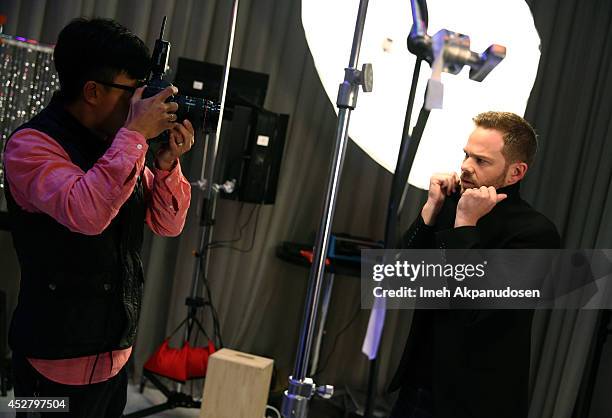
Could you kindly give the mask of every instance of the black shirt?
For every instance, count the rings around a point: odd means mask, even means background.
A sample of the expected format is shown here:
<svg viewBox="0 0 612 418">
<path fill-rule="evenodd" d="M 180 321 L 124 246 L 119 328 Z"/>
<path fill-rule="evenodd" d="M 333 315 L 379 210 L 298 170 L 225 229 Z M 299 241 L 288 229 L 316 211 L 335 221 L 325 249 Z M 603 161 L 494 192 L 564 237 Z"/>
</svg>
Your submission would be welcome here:
<svg viewBox="0 0 612 418">
<path fill-rule="evenodd" d="M 411 330 L 401 362 L 389 388 L 391 392 L 402 386 L 411 387 L 426 386 L 433 392 L 434 418 L 526 418 L 528 413 L 528 391 L 531 339 L 532 310 L 417 310 L 414 314 Z M 509 195 L 478 221 L 477 225 L 453 228 L 459 194 L 448 197 L 433 226 L 427 226 L 419 215 L 403 237 L 402 248 L 437 248 L 460 249 L 478 248 L 495 249 L 558 249 L 561 244 L 559 235 L 553 223 L 520 198 L 518 183 L 498 190 Z"/>
</svg>

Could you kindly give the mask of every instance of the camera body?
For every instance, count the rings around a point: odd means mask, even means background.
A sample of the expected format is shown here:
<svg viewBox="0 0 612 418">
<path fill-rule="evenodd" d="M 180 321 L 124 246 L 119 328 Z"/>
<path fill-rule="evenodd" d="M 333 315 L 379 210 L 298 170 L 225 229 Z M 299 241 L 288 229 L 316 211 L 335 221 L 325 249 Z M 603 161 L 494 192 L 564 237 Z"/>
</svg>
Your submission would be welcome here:
<svg viewBox="0 0 612 418">
<path fill-rule="evenodd" d="M 216 130 L 219 114 L 219 105 L 212 101 L 200 98 L 183 95 L 172 95 L 165 102 L 175 102 L 178 104 L 177 117 L 177 122 L 182 123 L 186 118 L 191 122 L 195 130 L 204 129 L 205 132 L 213 132 Z M 155 95 L 172 84 L 162 78 L 148 79 L 142 98 L 147 98 Z"/>
<path fill-rule="evenodd" d="M 175 102 L 178 104 L 177 117 L 177 122 L 181 123 L 187 118 L 192 124 L 195 131 L 203 129 L 206 133 L 216 131 L 220 109 L 220 105 L 210 100 L 194 97 L 182 95 L 172 95 L 165 102 Z M 170 43 L 164 40 L 163 37 L 166 21 L 164 16 L 159 39 L 156 40 L 155 47 L 151 59 L 151 72 L 142 96 L 144 98 L 152 97 L 172 84 L 165 79 L 165 75 L 168 68 L 168 63 L 170 48 Z M 166 130 L 154 140 L 167 143 L 169 139 L 169 135 Z"/>
</svg>

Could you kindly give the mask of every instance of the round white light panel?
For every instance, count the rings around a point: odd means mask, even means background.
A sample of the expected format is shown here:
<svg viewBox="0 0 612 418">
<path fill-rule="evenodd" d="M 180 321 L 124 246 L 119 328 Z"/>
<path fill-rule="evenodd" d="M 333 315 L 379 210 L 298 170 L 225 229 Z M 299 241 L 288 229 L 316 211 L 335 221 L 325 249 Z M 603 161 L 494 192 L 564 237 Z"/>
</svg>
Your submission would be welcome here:
<svg viewBox="0 0 612 418">
<path fill-rule="evenodd" d="M 428 0 L 429 17 L 428 34 L 432 36 L 440 29 L 446 29 L 470 36 L 472 50 L 480 53 L 493 43 L 507 47 L 507 56 L 481 83 L 469 80 L 467 67 L 458 75 L 443 74 L 444 92 L 444 109 L 432 110 L 408 182 L 426 190 L 431 173 L 457 171 L 463 158 L 463 148 L 473 127 L 472 117 L 481 112 L 491 110 L 510 111 L 523 116 L 536 75 L 540 58 L 539 39 L 530 10 L 524 0 Z M 412 22 L 410 0 L 370 0 L 358 66 L 364 63 L 372 63 L 374 72 L 374 88 L 372 93 L 359 93 L 357 108 L 352 112 L 349 129 L 349 137 L 383 167 L 391 172 L 395 171 L 415 58 L 407 49 L 406 41 Z M 303 0 L 302 5 L 302 19 L 307 41 L 323 86 L 335 109 L 338 86 L 342 81 L 350 54 L 359 0 Z M 426 81 L 431 75 L 431 67 L 423 61 L 411 122 L 414 127 L 423 102 Z"/>
</svg>

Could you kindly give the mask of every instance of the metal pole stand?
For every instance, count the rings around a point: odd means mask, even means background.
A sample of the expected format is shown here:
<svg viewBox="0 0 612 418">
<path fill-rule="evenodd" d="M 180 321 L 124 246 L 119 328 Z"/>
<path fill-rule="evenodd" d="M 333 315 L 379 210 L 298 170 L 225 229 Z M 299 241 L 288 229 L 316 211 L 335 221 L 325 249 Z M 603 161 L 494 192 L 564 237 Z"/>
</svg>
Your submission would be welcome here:
<svg viewBox="0 0 612 418">
<path fill-rule="evenodd" d="M 364 64 L 361 70 L 356 69 L 358 61 L 367 10 L 368 0 L 360 0 L 349 65 L 345 70 L 344 82 L 339 86 L 337 105 L 339 110 L 334 152 L 327 187 L 323 213 L 315 244 L 313 263 L 310 272 L 307 297 L 294 372 L 289 378 L 289 388 L 284 393 L 281 411 L 284 418 L 306 418 L 308 413 L 309 401 L 315 393 L 326 399 L 332 398 L 334 388 L 330 385 L 317 386 L 313 380 L 306 377 L 315 326 L 317 312 L 323 278 L 325 271 L 325 263 L 338 192 L 340 179 L 346 150 L 350 112 L 355 109 L 360 85 L 364 92 L 372 91 L 372 64 Z"/>
<path fill-rule="evenodd" d="M 219 192 L 233 193 L 236 181 L 227 181 L 223 184 L 214 183 L 216 172 L 216 164 L 225 108 L 226 94 L 229 78 L 239 4 L 239 0 L 233 0 L 230 14 L 229 35 L 222 78 L 219 92 L 220 102 L 219 116 L 216 128 L 211 141 L 206 140 L 204 146 L 204 152 L 200 180 L 191 184 L 203 192 L 204 196 L 201 207 L 200 226 L 200 236 L 199 249 L 195 255 L 196 260 L 193 273 L 191 295 L 191 299 L 197 298 L 199 280 L 201 275 L 207 295 L 207 302 L 210 306 L 215 328 L 215 333 L 219 338 L 219 346 L 224 345 L 220 336 L 220 327 L 216 311 L 212 303 L 212 298 L 208 284 L 209 248 L 212 238 L 215 219 L 217 196 Z M 185 331 L 185 341 L 189 341 L 191 329 L 188 325 Z M 181 384 L 177 384 L 177 390 L 181 391 Z M 189 307 L 188 311 L 198 308 Z"/>
<path fill-rule="evenodd" d="M 325 267 L 325 262 L 338 193 L 338 189 L 346 150 L 350 113 L 357 105 L 357 97 L 360 85 L 364 92 L 372 91 L 372 64 L 364 64 L 360 71 L 356 68 L 363 35 L 363 31 L 368 4 L 368 0 L 360 0 L 349 64 L 344 71 L 344 81 L 338 89 L 338 98 L 336 104 L 338 108 L 338 124 L 336 130 L 336 140 L 321 222 L 315 244 L 314 256 L 308 283 L 308 291 L 296 361 L 293 375 L 289 377 L 289 388 L 284 393 L 281 411 L 284 418 L 306 418 L 308 414 L 308 404 L 314 393 L 328 400 L 333 394 L 334 390 L 333 386 L 327 385 L 317 386 L 311 378 L 307 378 L 306 374 L 312 343 L 318 306 Z"/>
<path fill-rule="evenodd" d="M 310 370 L 310 375 L 315 376 L 317 372 L 320 356 L 320 351 L 325 331 L 328 313 L 335 277 L 335 273 L 327 273 L 323 291 L 323 299 L 316 338 L 314 344 L 314 353 L 311 361 Z"/>
</svg>

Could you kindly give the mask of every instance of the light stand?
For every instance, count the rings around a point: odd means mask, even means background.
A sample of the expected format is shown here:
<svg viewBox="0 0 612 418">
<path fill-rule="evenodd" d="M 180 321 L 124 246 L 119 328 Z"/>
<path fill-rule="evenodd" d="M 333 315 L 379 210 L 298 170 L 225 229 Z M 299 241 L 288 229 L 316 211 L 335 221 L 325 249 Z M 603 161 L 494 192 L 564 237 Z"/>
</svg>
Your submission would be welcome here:
<svg viewBox="0 0 612 418">
<path fill-rule="evenodd" d="M 202 275 L 207 293 L 208 304 L 211 303 L 211 295 L 208 284 L 209 248 L 212 240 L 217 198 L 217 194 L 222 191 L 230 192 L 234 189 L 227 185 L 219 185 L 214 182 L 216 174 L 216 163 L 225 107 L 226 94 L 229 77 L 236 25 L 239 0 L 233 0 L 230 18 L 230 30 L 223 74 L 220 90 L 220 104 L 219 117 L 213 139 L 205 141 L 202 167 L 200 180 L 191 184 L 204 192 L 205 196 L 199 208 L 201 212 L 200 223 L 200 236 L 199 251 L 195 254 L 196 258 L 192 280 L 191 297 L 185 301 L 188 307 L 188 315 L 195 317 L 198 308 L 204 306 L 201 298 L 197 297 L 199 280 Z M 193 325 L 189 324 L 185 330 L 185 341 L 189 340 Z M 214 324 L 218 326 L 217 314 L 214 307 L 210 305 Z M 200 300 L 200 303 L 195 306 L 191 302 Z M 180 391 L 182 385 L 178 384 L 176 389 Z M 215 334 L 220 336 L 217 328 Z M 222 347 L 222 339 L 219 342 Z"/>
<path fill-rule="evenodd" d="M 385 226 L 385 249 L 394 249 L 397 244 L 397 228 L 398 220 L 404 204 L 408 188 L 408 179 L 431 109 L 442 108 L 443 87 L 439 77 L 442 71 L 457 75 L 466 64 L 471 67 L 470 78 L 475 81 L 482 81 L 505 56 L 505 47 L 498 45 L 492 45 L 481 54 L 471 51 L 469 37 L 443 29 L 431 37 L 427 35 L 428 15 L 426 0 L 411 0 L 413 25 L 407 41 L 408 50 L 417 56 L 416 58 L 398 158 L 392 182 Z M 410 122 L 421 65 L 423 59 L 429 63 L 433 71 L 432 77 L 428 82 L 425 99 L 415 126 L 410 134 Z M 374 409 L 378 370 L 378 355 L 370 361 L 368 386 L 364 418 L 371 418 Z"/>
<path fill-rule="evenodd" d="M 216 162 L 225 106 L 225 101 L 231 63 L 239 0 L 233 0 L 230 18 L 230 29 L 223 77 L 220 89 L 220 103 L 219 116 L 216 129 L 212 140 L 206 135 L 200 180 L 191 183 L 193 187 L 202 191 L 206 195 L 198 208 L 201 212 L 199 236 L 200 234 L 199 250 L 195 255 L 196 259 L 193 276 L 190 296 L 186 298 L 185 303 L 188 309 L 187 318 L 180 324 L 185 326 L 184 341 L 189 341 L 195 324 L 202 331 L 202 327 L 197 318 L 197 310 L 205 306 L 210 306 L 215 326 L 215 334 L 219 339 L 219 347 L 222 343 L 218 327 L 218 320 L 216 312 L 211 302 L 211 295 L 207 280 L 207 274 L 209 262 L 209 248 L 212 238 L 217 194 L 222 191 L 229 193 L 233 192 L 233 185 L 228 182 L 221 185 L 214 183 Z M 147 416 L 166 410 L 178 407 L 193 408 L 201 408 L 201 402 L 189 395 L 181 392 L 182 384 L 177 384 L 175 392 L 168 389 L 154 374 L 146 372 L 142 373 L 166 396 L 167 400 L 164 404 L 158 405 L 123 416 L 127 418 L 135 418 Z M 207 301 L 198 296 L 198 283 L 202 274 L 207 294 Z M 144 381 L 141 386 L 142 393 Z"/>
<path fill-rule="evenodd" d="M 214 183 L 216 175 L 216 163 L 225 107 L 226 94 L 229 77 L 237 17 L 238 6 L 239 0 L 233 0 L 230 21 L 230 30 L 222 81 L 220 89 L 220 106 L 219 117 L 214 135 L 213 141 L 206 140 L 204 144 L 204 152 L 200 180 L 191 184 L 204 192 L 205 196 L 199 208 L 201 212 L 200 223 L 200 242 L 193 273 L 191 294 L 191 298 L 196 298 L 198 291 L 198 282 L 201 274 L 206 286 L 208 301 L 211 302 L 211 296 L 207 282 L 209 262 L 209 248 L 212 240 L 217 198 L 219 192 L 231 193 L 234 189 L 235 183 L 227 182 L 222 185 Z M 217 324 L 216 311 L 212 309 L 215 324 Z M 185 335 L 188 339 L 188 328 Z"/>
<path fill-rule="evenodd" d="M 328 385 L 316 386 L 313 380 L 306 375 L 315 328 L 316 318 L 329 242 L 348 137 L 348 129 L 351 111 L 355 109 L 360 85 L 365 93 L 372 90 L 372 68 L 370 64 L 364 64 L 361 71 L 356 68 L 358 61 L 368 4 L 368 0 L 360 0 L 349 63 L 345 71 L 344 81 L 340 85 L 337 99 L 338 117 L 335 144 L 321 222 L 318 231 L 314 249 L 314 256 L 309 277 L 308 290 L 294 371 L 289 378 L 289 388 L 284 393 L 281 412 L 285 418 L 307 418 L 309 402 L 315 393 L 328 400 L 333 394 L 333 386 Z"/>
</svg>

